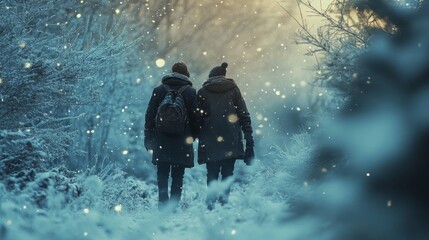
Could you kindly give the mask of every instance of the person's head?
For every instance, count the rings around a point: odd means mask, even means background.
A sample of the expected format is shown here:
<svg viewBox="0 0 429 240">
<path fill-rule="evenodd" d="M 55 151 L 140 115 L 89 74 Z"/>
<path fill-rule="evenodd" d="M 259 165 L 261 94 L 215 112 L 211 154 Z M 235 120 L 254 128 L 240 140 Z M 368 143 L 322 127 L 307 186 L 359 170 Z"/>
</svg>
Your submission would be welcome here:
<svg viewBox="0 0 429 240">
<path fill-rule="evenodd" d="M 226 76 L 226 69 L 228 66 L 229 65 L 225 62 L 224 62 L 219 66 L 217 66 L 212 69 L 209 74 L 209 77 L 222 76 Z"/>
<path fill-rule="evenodd" d="M 175 63 L 172 67 L 172 72 L 174 72 L 179 73 L 188 77 L 190 77 L 190 74 L 189 74 L 187 66 L 182 62 L 179 62 Z"/>
</svg>

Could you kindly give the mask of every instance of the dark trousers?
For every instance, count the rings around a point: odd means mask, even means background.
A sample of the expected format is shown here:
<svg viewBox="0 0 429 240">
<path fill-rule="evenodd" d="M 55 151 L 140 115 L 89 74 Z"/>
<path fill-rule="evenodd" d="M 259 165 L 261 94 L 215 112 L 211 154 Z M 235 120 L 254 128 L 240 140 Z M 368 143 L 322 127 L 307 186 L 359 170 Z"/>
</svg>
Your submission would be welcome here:
<svg viewBox="0 0 429 240">
<path fill-rule="evenodd" d="M 234 168 L 235 163 L 236 159 L 227 159 L 229 160 L 225 160 L 216 162 L 206 163 L 207 171 L 207 183 L 208 187 L 213 181 L 218 181 L 220 173 L 222 177 L 222 181 L 224 181 L 230 177 L 233 176 Z M 209 209 L 213 207 L 214 202 L 219 201 L 222 205 L 227 203 L 230 192 L 230 186 L 228 186 L 225 190 L 224 192 L 219 193 L 219 195 L 213 196 L 208 196 L 206 201 L 208 205 Z"/>
<path fill-rule="evenodd" d="M 183 180 L 185 169 L 183 166 L 178 165 L 174 165 L 166 163 L 157 163 L 157 175 L 159 195 L 159 207 L 163 207 L 171 200 L 177 204 L 181 197 L 183 182 Z M 171 175 L 172 179 L 170 197 L 168 193 L 168 181 L 171 170 Z"/>
</svg>

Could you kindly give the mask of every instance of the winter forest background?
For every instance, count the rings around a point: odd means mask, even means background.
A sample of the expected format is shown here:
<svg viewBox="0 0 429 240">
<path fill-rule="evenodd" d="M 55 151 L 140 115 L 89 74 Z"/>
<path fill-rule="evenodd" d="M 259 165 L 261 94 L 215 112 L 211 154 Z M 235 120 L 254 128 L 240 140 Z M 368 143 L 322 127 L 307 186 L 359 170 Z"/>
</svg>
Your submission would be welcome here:
<svg viewBox="0 0 429 240">
<path fill-rule="evenodd" d="M 109 0 L 0 0 L 0 239 L 303 239 L 428 239 L 429 167 L 429 110 L 429 2 L 424 0 L 374 0 L 254 1 L 128 0 L 119 1 Z M 203 201 L 207 192 L 204 165 L 186 171 L 181 207 L 176 214 L 159 212 L 157 208 L 156 172 L 143 145 L 143 117 L 152 90 L 175 61 L 183 61 L 188 65 L 195 87 L 200 87 L 211 68 L 226 60 L 230 65 L 227 76 L 234 78 L 242 90 L 251 114 L 256 144 L 257 161 L 250 167 L 237 163 L 230 204 L 208 212 Z"/>
</svg>

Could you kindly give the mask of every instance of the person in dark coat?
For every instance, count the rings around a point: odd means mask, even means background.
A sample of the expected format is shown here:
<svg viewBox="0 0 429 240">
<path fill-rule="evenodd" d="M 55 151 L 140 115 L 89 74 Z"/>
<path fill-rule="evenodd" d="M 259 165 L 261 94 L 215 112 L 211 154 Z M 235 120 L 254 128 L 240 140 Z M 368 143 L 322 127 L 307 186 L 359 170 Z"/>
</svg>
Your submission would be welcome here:
<svg viewBox="0 0 429 240">
<path fill-rule="evenodd" d="M 194 157 L 193 142 L 197 135 L 198 127 L 196 120 L 196 90 L 192 87 L 192 83 L 189 79 L 190 75 L 188 71 L 187 66 L 183 63 L 179 62 L 172 65 L 172 73 L 165 75 L 162 79 L 162 84 L 154 89 L 145 115 L 145 133 L 144 143 L 147 150 L 152 153 L 152 163 L 157 166 L 157 175 L 159 194 L 159 207 L 162 208 L 171 200 L 177 205 L 181 197 L 185 168 L 192 168 L 194 165 Z M 155 120 L 158 108 L 168 91 L 164 85 L 168 85 L 171 90 L 177 90 L 184 86 L 188 86 L 183 90 L 182 95 L 185 103 L 188 119 L 185 125 L 185 130 L 183 135 L 174 135 L 157 132 Z M 168 192 L 168 179 L 171 171 L 172 180 L 170 198 Z"/>
<path fill-rule="evenodd" d="M 215 67 L 210 71 L 209 78 L 203 83 L 203 87 L 198 92 L 198 106 L 197 110 L 200 114 L 199 124 L 200 128 L 198 150 L 198 164 L 206 164 L 207 170 L 207 186 L 218 179 L 220 173 L 223 181 L 233 176 L 234 166 L 237 159 L 243 159 L 248 166 L 254 157 L 254 142 L 252 134 L 251 118 L 241 93 L 233 79 L 225 77 L 226 73 L 227 63 L 222 63 L 222 65 Z M 223 193 L 219 193 L 219 196 L 208 196 L 206 201 L 210 210 L 215 202 L 219 201 L 222 205 L 228 202 L 230 186 Z M 244 139 L 246 148 L 243 147 Z"/>
</svg>

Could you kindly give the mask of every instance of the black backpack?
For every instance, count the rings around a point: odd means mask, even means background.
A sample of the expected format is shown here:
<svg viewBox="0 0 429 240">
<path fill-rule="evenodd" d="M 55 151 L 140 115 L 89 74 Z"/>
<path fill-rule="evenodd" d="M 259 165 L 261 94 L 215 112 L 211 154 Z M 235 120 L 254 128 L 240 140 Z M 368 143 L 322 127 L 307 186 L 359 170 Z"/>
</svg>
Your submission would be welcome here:
<svg viewBox="0 0 429 240">
<path fill-rule="evenodd" d="M 180 135 L 184 134 L 186 124 L 187 120 L 187 113 L 184 99 L 183 98 L 182 93 L 189 85 L 182 86 L 177 90 L 172 90 L 167 84 L 162 84 L 167 91 L 167 93 L 161 102 L 158 108 L 155 121 L 157 130 L 162 133 L 176 135 Z"/>
</svg>

